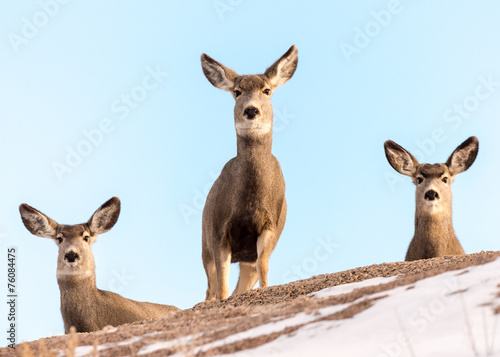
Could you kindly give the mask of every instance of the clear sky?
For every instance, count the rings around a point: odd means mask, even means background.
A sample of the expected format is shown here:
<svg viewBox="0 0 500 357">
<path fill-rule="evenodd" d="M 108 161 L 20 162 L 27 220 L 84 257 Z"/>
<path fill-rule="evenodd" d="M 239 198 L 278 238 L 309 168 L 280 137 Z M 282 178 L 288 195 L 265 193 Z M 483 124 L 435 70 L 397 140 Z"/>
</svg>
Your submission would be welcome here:
<svg viewBox="0 0 500 357">
<path fill-rule="evenodd" d="M 52 241 L 32 236 L 21 223 L 17 205 L 26 202 L 62 224 L 84 223 L 103 202 L 116 195 L 122 200 L 122 213 L 115 227 L 94 243 L 98 287 L 138 300 L 165 303 L 187 309 L 205 298 L 206 279 L 201 260 L 201 213 L 207 191 L 225 163 L 236 154 L 232 96 L 211 86 L 202 73 L 199 56 L 204 52 L 241 74 L 261 73 L 295 43 L 299 49 L 299 64 L 293 78 L 274 93 L 275 126 L 273 152 L 280 162 L 287 186 L 288 214 L 285 229 L 270 261 L 269 282 L 273 285 L 370 264 L 403 260 L 414 229 L 414 187 L 409 178 L 398 175 L 387 163 L 383 149 L 384 140 L 392 139 L 416 155 L 421 162 L 445 162 L 453 150 L 470 135 L 479 137 L 480 148 L 476 163 L 453 183 L 455 231 L 467 253 L 500 249 L 497 229 L 500 171 L 498 163 L 500 118 L 500 4 L 495 1 L 470 2 L 466 1 L 315 1 L 303 2 L 251 0 L 165 1 L 89 1 L 45 0 L 1 3 L 0 8 L 0 119 L 1 125 L 0 288 L 6 299 L 7 247 L 17 246 L 19 342 L 63 333 L 56 269 L 57 246 Z M 7 327 L 7 305 L 0 303 L 0 325 Z M 239 268 L 232 264 L 230 289 L 234 288 Z"/>
</svg>

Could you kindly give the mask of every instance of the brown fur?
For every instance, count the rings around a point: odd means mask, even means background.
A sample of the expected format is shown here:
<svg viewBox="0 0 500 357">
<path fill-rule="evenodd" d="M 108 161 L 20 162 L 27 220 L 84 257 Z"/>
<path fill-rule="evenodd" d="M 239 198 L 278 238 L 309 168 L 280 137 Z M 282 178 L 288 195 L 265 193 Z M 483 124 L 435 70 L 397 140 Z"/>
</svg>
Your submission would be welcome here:
<svg viewBox="0 0 500 357">
<path fill-rule="evenodd" d="M 457 174 L 467 170 L 473 164 L 478 152 L 478 141 L 476 137 L 470 137 L 455 150 L 445 164 L 421 164 L 407 151 L 393 141 L 387 141 L 384 145 L 387 159 L 393 168 L 400 173 L 411 177 L 416 186 L 415 234 L 409 246 L 405 260 L 407 261 L 452 255 L 464 255 L 465 253 L 454 231 L 452 223 L 452 196 L 451 185 Z M 429 200 L 429 194 L 436 196 Z"/>
<path fill-rule="evenodd" d="M 154 318 L 160 318 L 172 311 L 180 310 L 173 306 L 134 301 L 111 292 L 97 289 L 96 285 L 94 257 L 91 250 L 91 244 L 95 242 L 98 235 L 111 229 L 117 221 L 120 210 L 120 202 L 118 198 L 114 197 L 102 205 L 94 214 L 87 223 L 74 225 L 60 225 L 39 211 L 25 204 L 20 205 L 20 212 L 24 224 L 29 231 L 35 235 L 55 240 L 59 247 L 57 275 L 61 299 L 61 311 L 65 328 L 65 333 L 69 333 L 71 326 L 75 327 L 77 332 L 90 332 L 99 330 L 109 325 L 114 326 Z M 74 263 L 68 263 L 67 255 L 71 252 L 78 255 Z"/>
<path fill-rule="evenodd" d="M 292 46 L 285 54 L 262 75 L 239 76 L 232 70 L 227 68 L 204 54 L 202 56 L 202 68 L 208 80 L 216 87 L 231 92 L 236 101 L 234 111 L 234 117 L 237 134 L 237 156 L 228 162 L 210 190 L 203 212 L 202 237 L 202 256 L 208 282 L 206 299 L 226 299 L 229 293 L 228 286 L 229 266 L 231 262 L 240 262 L 240 274 L 237 286 L 233 294 L 241 293 L 252 288 L 259 279 L 261 288 L 267 286 L 268 260 L 277 243 L 285 224 L 287 206 L 285 196 L 285 183 L 278 160 L 271 154 L 273 113 L 270 99 L 275 88 L 289 80 L 295 71 L 298 59 L 296 46 Z M 247 115 L 246 110 L 255 108 L 258 114 L 254 119 Z"/>
</svg>

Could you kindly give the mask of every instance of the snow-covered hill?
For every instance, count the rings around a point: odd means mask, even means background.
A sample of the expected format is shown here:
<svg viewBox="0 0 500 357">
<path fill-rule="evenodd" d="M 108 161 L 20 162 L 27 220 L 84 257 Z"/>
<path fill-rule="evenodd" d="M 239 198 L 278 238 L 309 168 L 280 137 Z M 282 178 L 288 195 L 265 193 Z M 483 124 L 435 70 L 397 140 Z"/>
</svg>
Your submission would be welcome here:
<svg viewBox="0 0 500 357">
<path fill-rule="evenodd" d="M 452 257 L 405 263 L 390 263 L 322 276 L 281 286 L 255 290 L 226 301 L 201 303 L 192 309 L 169 315 L 162 320 L 117 327 L 90 334 L 76 334 L 37 341 L 21 346 L 24 351 L 20 355 L 29 356 L 32 350 L 35 356 L 95 356 L 190 356 L 227 355 L 242 356 L 365 356 L 383 357 L 406 356 L 500 356 L 500 327 L 498 321 L 500 306 L 500 259 L 497 253 L 481 253 L 464 257 Z M 7 355 L 12 351 L 1 349 L 0 355 Z"/>
</svg>

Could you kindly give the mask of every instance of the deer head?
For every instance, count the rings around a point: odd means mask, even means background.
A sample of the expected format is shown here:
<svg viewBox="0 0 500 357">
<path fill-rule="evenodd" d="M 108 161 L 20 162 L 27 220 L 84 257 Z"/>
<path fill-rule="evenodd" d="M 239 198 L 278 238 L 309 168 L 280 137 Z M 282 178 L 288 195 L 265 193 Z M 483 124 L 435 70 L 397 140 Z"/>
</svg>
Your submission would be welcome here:
<svg viewBox="0 0 500 357">
<path fill-rule="evenodd" d="M 469 138 L 456 148 L 447 161 L 443 164 L 420 164 L 413 155 L 393 141 L 386 141 L 384 145 L 387 159 L 393 168 L 398 172 L 404 175 L 411 177 L 416 187 L 416 202 L 417 212 L 425 214 L 451 213 L 452 196 L 451 185 L 457 175 L 467 170 L 474 162 L 478 153 L 478 139 L 474 136 Z"/>
<path fill-rule="evenodd" d="M 59 281 L 64 280 L 75 280 L 93 277 L 95 273 L 94 257 L 91 248 L 91 246 L 96 240 L 99 235 L 108 231 L 114 226 L 117 221 L 120 211 L 120 201 L 117 197 L 113 197 L 96 210 L 87 223 L 72 225 L 61 225 L 41 212 L 26 204 L 21 204 L 20 207 L 21 218 L 26 228 L 33 234 L 37 236 L 52 239 L 57 244 L 59 248 L 57 268 L 57 276 Z"/>
<path fill-rule="evenodd" d="M 239 75 L 234 71 L 226 67 L 205 54 L 201 55 L 202 68 L 205 75 L 212 85 L 218 88 L 232 93 L 235 100 L 234 114 L 235 126 L 237 135 L 244 137 L 256 137 L 272 133 L 273 117 L 273 108 L 270 100 L 275 89 L 288 81 L 293 75 L 297 66 L 298 60 L 298 52 L 297 48 L 294 44 L 286 53 L 262 74 L 254 75 Z"/>
</svg>

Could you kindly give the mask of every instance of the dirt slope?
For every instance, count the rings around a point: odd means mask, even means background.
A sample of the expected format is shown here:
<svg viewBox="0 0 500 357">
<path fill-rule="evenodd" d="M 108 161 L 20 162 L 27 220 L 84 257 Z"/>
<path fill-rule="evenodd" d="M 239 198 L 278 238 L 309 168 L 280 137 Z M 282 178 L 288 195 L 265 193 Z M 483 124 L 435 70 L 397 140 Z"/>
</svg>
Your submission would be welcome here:
<svg viewBox="0 0 500 357">
<path fill-rule="evenodd" d="M 278 321 L 302 312 L 315 316 L 320 308 L 354 302 L 346 308 L 326 316 L 317 318 L 332 320 L 349 318 L 371 306 L 373 300 L 370 295 L 404 285 L 411 284 L 423 278 L 436 275 L 446 271 L 460 269 L 489 262 L 500 256 L 500 252 L 482 252 L 465 256 L 446 257 L 419 261 L 387 263 L 358 268 L 342 272 L 316 276 L 308 279 L 262 289 L 255 289 L 244 294 L 221 301 L 203 302 L 190 309 L 171 314 L 160 320 L 130 324 L 88 334 L 78 334 L 42 339 L 17 346 L 16 351 L 8 348 L 0 349 L 0 356 L 59 356 L 61 351 L 65 351 L 65 356 L 164 356 L 176 353 L 183 355 L 208 356 L 233 352 L 261 345 L 274 339 L 283 334 L 290 334 L 302 325 L 285 328 L 283 331 L 245 338 L 245 331 L 272 321 Z M 389 277 L 397 275 L 398 279 L 382 285 L 370 286 L 355 290 L 349 293 L 317 299 L 307 295 L 325 288 L 349 283 L 358 282 L 377 277 Z M 239 333 L 240 338 L 231 338 Z M 364 295 L 365 299 L 355 302 Z"/>
</svg>

